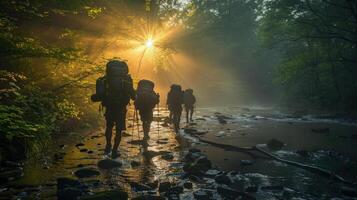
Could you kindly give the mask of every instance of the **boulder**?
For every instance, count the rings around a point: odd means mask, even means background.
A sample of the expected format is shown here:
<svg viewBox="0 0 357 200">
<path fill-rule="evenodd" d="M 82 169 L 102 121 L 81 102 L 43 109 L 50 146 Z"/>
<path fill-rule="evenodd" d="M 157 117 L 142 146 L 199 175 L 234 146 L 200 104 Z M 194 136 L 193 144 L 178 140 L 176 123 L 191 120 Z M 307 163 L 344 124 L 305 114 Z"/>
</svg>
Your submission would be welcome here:
<svg viewBox="0 0 357 200">
<path fill-rule="evenodd" d="M 220 174 L 222 175 L 217 175 L 215 178 L 216 183 L 221 184 L 229 185 L 232 184 L 232 180 L 226 175 L 224 174 Z"/>
<path fill-rule="evenodd" d="M 161 156 L 161 158 L 165 160 L 173 160 L 174 157 L 172 153 L 168 153 Z"/>
<path fill-rule="evenodd" d="M 115 190 L 99 192 L 94 194 L 95 195 L 84 196 L 86 197 L 81 198 L 81 200 L 126 200 L 128 199 L 128 195 L 127 192 L 121 191 L 123 190 L 116 189 Z"/>
<path fill-rule="evenodd" d="M 187 181 L 188 182 L 186 182 L 183 184 L 184 188 L 188 189 L 192 189 L 193 188 L 193 184 L 192 183 Z"/>
<path fill-rule="evenodd" d="M 204 156 L 202 156 L 200 157 L 192 163 L 188 163 L 184 165 L 183 169 L 186 173 L 199 175 L 203 174 L 208 170 L 210 169 L 212 165 L 210 161 Z"/>
<path fill-rule="evenodd" d="M 100 175 L 100 173 L 97 169 L 93 168 L 84 168 L 77 170 L 74 174 L 79 178 L 84 178 L 96 176 Z"/>
<path fill-rule="evenodd" d="M 281 150 L 284 145 L 284 143 L 276 139 L 271 139 L 267 144 L 267 145 L 269 149 L 274 151 Z"/>
<path fill-rule="evenodd" d="M 122 166 L 122 163 L 111 159 L 103 159 L 105 160 L 100 160 L 97 164 L 97 166 L 101 169 L 109 169 L 118 168 Z"/>
<path fill-rule="evenodd" d="M 81 185 L 79 181 L 75 179 L 65 177 L 61 177 L 57 179 L 57 189 L 60 190 L 61 190 L 68 187 L 77 187 Z"/>
<path fill-rule="evenodd" d="M 83 143 L 79 143 L 74 146 L 79 147 L 84 146 L 84 144 Z"/>
<path fill-rule="evenodd" d="M 193 194 L 196 200 L 206 200 L 210 199 L 211 194 L 204 190 L 197 190 L 199 191 L 195 191 Z"/>
<path fill-rule="evenodd" d="M 152 190 L 154 189 L 149 186 L 144 184 L 133 182 L 130 183 L 130 184 L 132 188 L 133 188 L 137 191 L 147 191 Z"/>
<path fill-rule="evenodd" d="M 165 200 L 166 198 L 164 197 L 152 195 L 144 195 L 143 196 L 139 196 L 137 197 L 131 199 L 133 200 Z"/>
<path fill-rule="evenodd" d="M 159 186 L 159 191 L 160 193 L 169 191 L 171 187 L 172 184 L 169 182 L 161 182 Z"/>
<path fill-rule="evenodd" d="M 305 150 L 297 150 L 296 153 L 301 156 L 305 158 L 309 156 L 309 152 Z"/>
<path fill-rule="evenodd" d="M 57 192 L 57 196 L 58 200 L 77 200 L 83 193 L 81 189 L 77 188 L 67 187 L 69 188 L 65 188 L 61 190 L 58 190 Z"/>
<path fill-rule="evenodd" d="M 240 196 L 243 196 L 245 193 L 235 190 L 233 190 L 233 189 L 223 185 L 222 186 L 218 186 L 217 188 L 217 192 L 223 197 L 230 199 L 231 198 L 236 198 Z"/>
<path fill-rule="evenodd" d="M 131 161 L 131 165 L 132 167 L 136 167 L 140 166 L 140 162 L 136 161 Z"/>
</svg>

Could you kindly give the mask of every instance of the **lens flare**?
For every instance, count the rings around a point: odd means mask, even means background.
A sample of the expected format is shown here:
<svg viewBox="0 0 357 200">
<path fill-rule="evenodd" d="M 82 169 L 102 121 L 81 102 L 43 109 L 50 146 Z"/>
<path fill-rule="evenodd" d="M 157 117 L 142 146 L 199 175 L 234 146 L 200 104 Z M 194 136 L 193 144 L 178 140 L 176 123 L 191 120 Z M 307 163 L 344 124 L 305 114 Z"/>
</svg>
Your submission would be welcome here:
<svg viewBox="0 0 357 200">
<path fill-rule="evenodd" d="M 152 39 L 149 39 L 145 42 L 146 48 L 152 48 L 154 44 Z"/>
</svg>

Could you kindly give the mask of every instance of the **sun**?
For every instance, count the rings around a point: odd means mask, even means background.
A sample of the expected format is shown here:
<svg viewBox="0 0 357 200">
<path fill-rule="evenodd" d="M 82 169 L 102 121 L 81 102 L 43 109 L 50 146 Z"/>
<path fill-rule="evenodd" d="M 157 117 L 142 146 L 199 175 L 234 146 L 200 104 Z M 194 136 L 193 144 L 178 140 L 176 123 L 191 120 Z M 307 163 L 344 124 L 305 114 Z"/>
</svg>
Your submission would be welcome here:
<svg viewBox="0 0 357 200">
<path fill-rule="evenodd" d="M 152 48 L 154 44 L 152 39 L 148 39 L 145 43 L 146 48 Z"/>
</svg>

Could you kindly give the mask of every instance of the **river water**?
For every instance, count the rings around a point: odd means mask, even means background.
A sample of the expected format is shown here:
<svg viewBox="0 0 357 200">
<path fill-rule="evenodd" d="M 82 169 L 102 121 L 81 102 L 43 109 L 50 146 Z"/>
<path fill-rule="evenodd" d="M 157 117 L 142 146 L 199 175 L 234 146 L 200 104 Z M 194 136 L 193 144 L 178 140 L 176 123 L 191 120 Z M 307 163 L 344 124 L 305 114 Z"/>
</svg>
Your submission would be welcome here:
<svg viewBox="0 0 357 200">
<path fill-rule="evenodd" d="M 127 130 L 122 140 L 120 148 L 121 157 L 116 159 L 124 164 L 121 168 L 110 170 L 99 170 L 101 175 L 90 178 L 81 179 L 89 188 L 89 194 L 112 189 L 119 187 L 128 192 L 130 199 L 142 193 L 129 185 L 131 183 L 147 183 L 167 181 L 175 182 L 186 181 L 182 167 L 182 161 L 189 147 L 194 147 L 200 149 L 212 163 L 215 169 L 221 171 L 234 171 L 246 179 L 249 186 L 257 186 L 258 190 L 251 194 L 258 199 L 353 199 L 341 191 L 342 184 L 300 168 L 281 163 L 260 155 L 229 151 L 200 142 L 182 131 L 178 137 L 164 121 L 168 114 L 165 110 L 161 109 L 160 113 L 155 112 L 156 120 L 152 125 L 151 137 L 148 148 L 149 154 L 145 154 L 139 140 L 143 137 L 140 126 L 132 120 L 132 111 L 128 112 Z M 286 143 L 282 149 L 270 152 L 282 158 L 330 170 L 352 182 L 357 182 L 357 155 L 356 144 L 357 124 L 351 121 L 316 118 L 309 116 L 294 117 L 269 109 L 251 109 L 236 107 L 222 107 L 218 108 L 201 108 L 196 111 L 195 122 L 188 127 L 207 133 L 199 137 L 218 143 L 242 147 L 258 146 L 267 149 L 266 144 L 272 137 Z M 91 167 L 96 168 L 98 161 L 106 157 L 103 152 L 105 140 L 102 128 L 85 133 L 70 133 L 57 137 L 44 153 L 26 161 L 23 167 L 23 176 L 4 185 L 0 186 L 0 199 L 56 199 L 56 180 L 60 177 L 75 177 L 73 172 L 84 167 Z M 192 193 L 208 185 L 195 183 L 192 190 L 185 189 L 180 199 L 194 199 Z M 226 117 L 224 123 L 220 123 L 216 115 L 222 115 Z M 161 156 L 171 154 L 173 159 L 166 159 Z M 264 189 L 264 186 L 273 186 L 279 189 Z M 304 152 L 304 156 L 296 152 Z M 188 126 L 183 121 L 182 126 Z M 213 195 L 215 199 L 221 196 Z M 212 180 L 203 179 L 208 182 Z"/>
</svg>

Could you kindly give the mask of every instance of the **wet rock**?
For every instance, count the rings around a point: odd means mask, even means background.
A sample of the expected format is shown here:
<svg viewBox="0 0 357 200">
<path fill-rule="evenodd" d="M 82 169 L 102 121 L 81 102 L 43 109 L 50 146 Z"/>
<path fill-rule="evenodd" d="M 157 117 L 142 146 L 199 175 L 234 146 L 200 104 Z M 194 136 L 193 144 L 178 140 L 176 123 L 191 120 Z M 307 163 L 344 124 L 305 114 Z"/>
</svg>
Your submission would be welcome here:
<svg viewBox="0 0 357 200">
<path fill-rule="evenodd" d="M 100 175 L 100 173 L 97 169 L 93 168 L 84 168 L 77 170 L 74 174 L 79 178 L 84 178 L 96 176 Z"/>
<path fill-rule="evenodd" d="M 254 163 L 250 160 L 241 160 L 240 163 L 241 166 L 248 166 L 253 164 Z"/>
<path fill-rule="evenodd" d="M 156 181 L 145 184 L 154 189 L 156 189 L 158 187 L 158 183 L 159 183 L 156 179 Z"/>
<path fill-rule="evenodd" d="M 215 181 L 219 184 L 223 184 L 228 185 L 232 184 L 232 180 L 226 175 L 224 174 L 220 174 L 222 175 L 218 175 L 215 177 Z"/>
<path fill-rule="evenodd" d="M 172 153 L 168 153 L 161 156 L 161 158 L 165 160 L 173 160 L 174 157 Z"/>
<path fill-rule="evenodd" d="M 14 168 L 21 167 L 23 166 L 23 163 L 21 162 L 7 161 L 5 161 L 1 163 L 4 167 L 12 168 L 16 167 Z"/>
<path fill-rule="evenodd" d="M 357 189 L 349 187 L 344 187 L 346 186 L 340 188 L 342 194 L 343 194 L 350 197 L 357 197 Z"/>
<path fill-rule="evenodd" d="M 88 152 L 88 149 L 84 148 L 85 149 L 80 149 L 80 152 Z"/>
<path fill-rule="evenodd" d="M 186 182 L 183 184 L 184 188 L 188 189 L 192 189 L 193 188 L 193 184 L 190 182 Z"/>
<path fill-rule="evenodd" d="M 179 194 L 183 193 L 183 189 L 184 190 L 182 186 L 174 186 L 170 188 L 169 193 L 172 194 Z"/>
<path fill-rule="evenodd" d="M 196 129 L 190 128 L 185 128 L 184 131 L 185 133 L 190 134 L 194 134 L 198 131 Z"/>
<path fill-rule="evenodd" d="M 67 187 L 76 187 L 80 185 L 80 182 L 77 180 L 72 178 L 62 177 L 57 179 L 57 189 L 59 190 L 63 189 Z"/>
<path fill-rule="evenodd" d="M 258 187 L 256 186 L 250 186 L 246 188 L 245 191 L 245 192 L 252 193 L 256 193 L 258 191 Z"/>
<path fill-rule="evenodd" d="M 285 188 L 283 186 L 279 185 L 275 185 L 271 186 L 262 186 L 261 189 L 264 190 L 282 190 Z"/>
<path fill-rule="evenodd" d="M 137 197 L 131 199 L 133 200 L 165 200 L 166 198 L 164 197 L 152 195 L 142 195 L 144 196 L 141 196 Z"/>
<path fill-rule="evenodd" d="M 60 153 L 55 153 L 54 156 L 54 160 L 62 160 L 64 157 L 65 153 L 63 152 L 58 152 Z"/>
<path fill-rule="evenodd" d="M 86 153 L 91 154 L 95 153 L 93 152 L 95 151 L 90 150 Z"/>
<path fill-rule="evenodd" d="M 130 184 L 132 188 L 133 188 L 137 191 L 145 191 L 152 190 L 154 189 L 149 186 L 144 184 L 133 182 L 130 183 Z"/>
<path fill-rule="evenodd" d="M 208 169 L 210 170 L 206 171 L 205 175 L 209 177 L 213 177 L 218 176 L 216 175 L 223 173 L 221 171 L 213 169 Z"/>
<path fill-rule="evenodd" d="M 206 119 L 202 117 L 194 119 L 197 121 L 206 121 Z"/>
<path fill-rule="evenodd" d="M 305 150 L 297 150 L 296 153 L 301 156 L 305 158 L 309 156 L 309 152 Z"/>
<path fill-rule="evenodd" d="M 329 133 L 330 131 L 330 129 L 328 128 L 312 128 L 311 131 L 317 133 Z"/>
<path fill-rule="evenodd" d="M 186 173 L 193 174 L 203 174 L 212 167 L 211 161 L 210 161 L 204 156 L 202 156 L 200 157 L 192 163 L 188 163 L 184 165 L 183 169 Z"/>
<path fill-rule="evenodd" d="M 95 193 L 94 195 L 86 196 L 80 199 L 83 200 L 124 200 L 128 199 L 128 193 L 117 189 L 116 190 L 106 191 Z"/>
<path fill-rule="evenodd" d="M 268 148 L 271 150 L 278 151 L 276 150 L 281 150 L 284 145 L 284 143 L 276 139 L 271 139 L 267 144 Z"/>
<path fill-rule="evenodd" d="M 105 160 L 100 160 L 97 164 L 99 168 L 104 169 L 108 169 L 117 168 L 122 166 L 122 163 L 114 160 L 108 159 L 103 159 Z"/>
<path fill-rule="evenodd" d="M 190 151 L 187 155 L 186 153 L 185 159 L 184 157 L 185 161 L 192 162 L 199 158 L 199 157 L 203 156 L 203 154 L 199 152 L 192 153 Z"/>
<path fill-rule="evenodd" d="M 81 147 L 85 145 L 83 143 L 79 143 L 74 146 L 79 147 Z"/>
<path fill-rule="evenodd" d="M 191 153 L 199 153 L 202 151 L 200 149 L 194 148 L 190 148 L 189 151 Z"/>
<path fill-rule="evenodd" d="M 140 162 L 136 161 L 131 161 L 131 165 L 133 168 L 136 167 L 140 166 Z"/>
<path fill-rule="evenodd" d="M 168 192 L 170 189 L 172 185 L 172 183 L 168 182 L 161 182 L 159 186 L 159 191 L 160 193 L 164 192 Z"/>
<path fill-rule="evenodd" d="M 20 178 L 24 175 L 22 167 L 16 167 L 12 169 L 6 171 L 0 172 L 0 184 L 7 183 L 7 182 L 15 180 Z"/>
<path fill-rule="evenodd" d="M 80 190 L 82 189 L 69 187 L 67 188 L 65 188 L 57 192 L 57 194 L 58 200 L 76 200 L 84 193 Z"/>
<path fill-rule="evenodd" d="M 63 144 L 57 146 L 60 147 L 58 148 L 64 149 L 65 145 Z"/>
<path fill-rule="evenodd" d="M 207 192 L 203 190 L 198 190 L 197 192 L 196 190 L 193 194 L 196 200 L 206 200 L 210 199 L 211 194 L 210 194 Z"/>
<path fill-rule="evenodd" d="M 98 146 L 102 145 L 100 144 L 102 143 L 97 143 Z"/>
<path fill-rule="evenodd" d="M 240 196 L 243 196 L 245 193 L 235 190 L 232 189 L 232 188 L 222 185 L 223 186 L 219 186 L 217 187 L 217 191 L 222 197 L 229 198 L 236 198 Z"/>
</svg>

